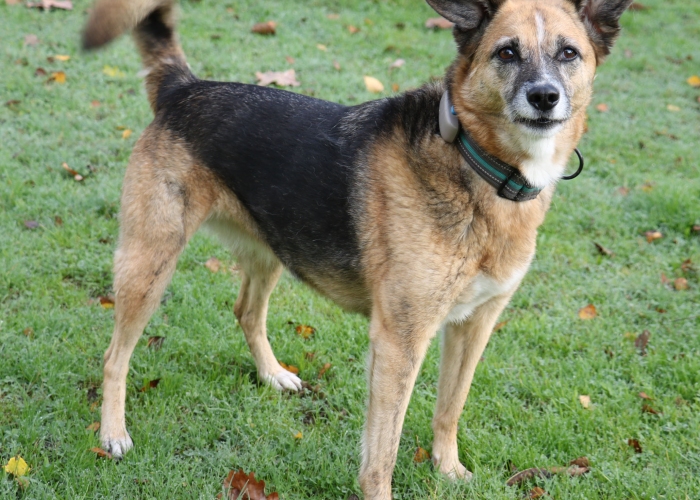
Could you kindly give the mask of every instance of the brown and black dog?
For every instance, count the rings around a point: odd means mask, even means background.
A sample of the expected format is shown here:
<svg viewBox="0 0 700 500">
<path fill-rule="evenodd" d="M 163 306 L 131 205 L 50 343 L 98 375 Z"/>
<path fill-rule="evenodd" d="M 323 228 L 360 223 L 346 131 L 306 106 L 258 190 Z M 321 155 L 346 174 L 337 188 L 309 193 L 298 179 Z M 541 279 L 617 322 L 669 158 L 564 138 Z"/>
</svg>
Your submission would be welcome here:
<svg viewBox="0 0 700 500">
<path fill-rule="evenodd" d="M 442 326 L 444 334 L 432 452 L 434 463 L 441 472 L 460 479 L 472 476 L 458 459 L 457 426 L 477 364 L 496 321 L 525 274 L 534 255 L 537 230 L 548 210 L 555 186 L 584 129 L 585 109 L 590 100 L 595 73 L 619 33 L 619 18 L 632 0 L 427 0 L 436 11 L 453 22 L 458 53 L 443 82 L 430 84 L 404 94 L 349 107 L 279 90 L 249 85 L 198 80 L 190 71 L 175 34 L 173 0 L 97 0 L 84 34 L 84 46 L 95 49 L 131 28 L 144 61 L 148 97 L 155 116 L 134 149 L 123 184 L 120 235 L 115 258 L 115 332 L 105 356 L 101 437 L 104 447 L 118 458 L 132 446 L 124 415 L 127 369 L 132 352 L 174 271 L 179 254 L 203 223 L 214 229 L 237 258 L 244 273 L 235 310 L 262 379 L 279 389 L 299 390 L 302 381 L 279 365 L 266 336 L 267 301 L 284 267 L 307 284 L 344 307 L 370 316 L 369 399 L 360 481 L 366 499 L 390 499 L 392 475 L 404 416 L 416 376 L 430 341 Z"/>
</svg>

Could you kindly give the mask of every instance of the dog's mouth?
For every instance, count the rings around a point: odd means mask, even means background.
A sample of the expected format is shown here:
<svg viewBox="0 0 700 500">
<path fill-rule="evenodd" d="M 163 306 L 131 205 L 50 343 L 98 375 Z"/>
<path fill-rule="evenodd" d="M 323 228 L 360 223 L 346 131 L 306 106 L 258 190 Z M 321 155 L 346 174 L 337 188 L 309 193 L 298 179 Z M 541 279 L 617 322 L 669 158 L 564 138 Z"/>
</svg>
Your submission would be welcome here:
<svg viewBox="0 0 700 500">
<path fill-rule="evenodd" d="M 563 123 L 566 120 L 558 120 L 542 117 L 536 119 L 532 119 L 523 117 L 518 117 L 514 122 L 525 125 L 526 127 L 541 131 L 549 130 Z"/>
</svg>

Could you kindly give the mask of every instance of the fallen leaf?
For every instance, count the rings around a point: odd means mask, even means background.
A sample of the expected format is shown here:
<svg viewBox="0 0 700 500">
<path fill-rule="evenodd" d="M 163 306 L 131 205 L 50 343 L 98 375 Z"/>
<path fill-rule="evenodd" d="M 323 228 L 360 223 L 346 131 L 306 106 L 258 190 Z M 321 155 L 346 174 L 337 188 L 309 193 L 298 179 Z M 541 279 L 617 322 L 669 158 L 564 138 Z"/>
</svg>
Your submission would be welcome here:
<svg viewBox="0 0 700 500">
<path fill-rule="evenodd" d="M 124 129 L 122 133 L 122 139 L 128 139 L 132 134 L 132 130 L 128 129 Z"/>
<path fill-rule="evenodd" d="M 205 267 L 213 273 L 217 273 L 220 269 L 221 267 L 221 263 L 219 259 L 215 257 L 211 257 L 204 263 Z"/>
<path fill-rule="evenodd" d="M 635 452 L 639 454 L 643 452 L 642 448 L 638 440 L 630 438 L 629 440 L 628 438 L 628 445 L 634 448 Z"/>
<path fill-rule="evenodd" d="M 290 64 L 294 64 L 295 63 L 295 59 L 293 57 L 289 56 L 285 56 L 285 60 Z"/>
<path fill-rule="evenodd" d="M 276 35 L 276 28 L 278 23 L 274 21 L 267 21 L 265 22 L 261 22 L 256 24 L 252 27 L 251 32 L 258 34 L 265 35 Z"/>
<path fill-rule="evenodd" d="M 507 486 L 513 486 L 535 477 L 542 478 L 551 478 L 554 474 L 565 473 L 572 477 L 584 475 L 589 472 L 589 468 L 573 465 L 569 467 L 552 467 L 548 469 L 544 468 L 532 468 L 521 471 L 509 478 L 506 483 Z"/>
<path fill-rule="evenodd" d="M 125 77 L 125 73 L 121 71 L 118 67 L 107 65 L 106 64 L 103 68 L 102 72 L 107 76 L 112 77 L 121 78 Z"/>
<path fill-rule="evenodd" d="M 157 379 L 151 380 L 140 389 L 140 392 L 145 392 L 149 390 L 149 389 L 156 388 L 159 384 L 161 379 L 159 378 Z"/>
<path fill-rule="evenodd" d="M 695 232 L 700 232 L 700 225 L 693 225 L 692 231 L 693 230 Z"/>
<path fill-rule="evenodd" d="M 532 499 L 537 499 L 548 495 L 546 491 L 540 487 L 535 487 L 527 494 L 529 495 L 525 498 Z"/>
<path fill-rule="evenodd" d="M 668 106 L 667 104 L 667 109 L 672 112 L 678 112 L 682 109 L 676 105 L 670 104 Z"/>
<path fill-rule="evenodd" d="M 54 218 L 54 221 L 57 226 L 63 226 L 64 223 L 62 218 L 58 215 L 57 214 Z"/>
<path fill-rule="evenodd" d="M 39 227 L 39 223 L 37 221 L 31 220 L 27 220 L 29 221 L 24 221 L 24 226 L 28 229 L 35 229 Z"/>
<path fill-rule="evenodd" d="M 47 75 L 47 71 L 40 67 L 38 67 L 35 71 L 34 75 L 42 77 Z"/>
<path fill-rule="evenodd" d="M 55 82 L 59 84 L 64 84 L 66 81 L 66 76 L 65 72 L 61 71 L 57 71 L 59 72 L 52 72 L 52 73 L 49 79 L 49 82 Z"/>
<path fill-rule="evenodd" d="M 324 365 L 319 372 L 317 378 L 320 379 L 321 379 L 326 372 L 332 367 L 332 364 L 330 363 L 325 363 Z"/>
<path fill-rule="evenodd" d="M 421 447 L 417 447 L 414 454 L 413 461 L 415 463 L 421 463 L 430 460 L 431 456 L 429 452 Z"/>
<path fill-rule="evenodd" d="M 677 291 L 688 290 L 689 288 L 688 282 L 686 278 L 681 277 L 674 280 L 674 287 Z"/>
<path fill-rule="evenodd" d="M 361 29 L 353 25 L 349 25 L 348 24 L 347 29 L 350 34 L 355 34 L 359 32 L 360 30 Z"/>
<path fill-rule="evenodd" d="M 393 83 L 391 86 L 393 92 L 398 92 L 400 87 L 398 83 Z"/>
<path fill-rule="evenodd" d="M 633 2 L 629 7 L 628 9 L 631 11 L 642 11 L 647 10 L 650 8 L 649 7 L 643 4 L 637 2 Z"/>
<path fill-rule="evenodd" d="M 22 333 L 27 337 L 31 339 L 34 338 L 34 332 L 33 328 L 29 327 L 28 327 L 24 329 Z"/>
<path fill-rule="evenodd" d="M 667 285 L 669 281 L 665 274 L 666 273 L 661 273 L 661 277 L 660 278 L 661 282 L 663 285 Z"/>
<path fill-rule="evenodd" d="M 27 46 L 35 46 L 39 44 L 39 40 L 37 36 L 34 34 L 26 34 L 24 38 L 24 44 Z"/>
<path fill-rule="evenodd" d="M 633 57 L 633 52 L 629 49 L 625 49 L 624 52 L 624 56 L 629 59 Z"/>
<path fill-rule="evenodd" d="M 317 44 L 316 46 L 318 50 L 324 51 L 324 52 L 328 50 L 326 45 L 322 44 Z"/>
<path fill-rule="evenodd" d="M 160 350 L 162 346 L 165 339 L 165 337 L 161 336 L 150 336 L 148 339 L 147 344 L 147 348 L 151 348 L 155 351 Z"/>
<path fill-rule="evenodd" d="M 700 76 L 694 75 L 687 79 L 687 82 L 690 86 L 698 88 L 700 87 Z"/>
<path fill-rule="evenodd" d="M 341 67 L 338 61 L 333 61 L 333 67 L 338 71 L 342 70 L 341 69 Z"/>
<path fill-rule="evenodd" d="M 604 103 L 599 103 L 601 104 L 596 105 L 596 109 L 600 112 L 604 113 L 609 111 L 609 107 L 608 105 Z"/>
<path fill-rule="evenodd" d="M 642 405 L 642 411 L 643 413 L 647 413 L 655 415 L 658 415 L 662 413 L 658 411 L 648 404 L 647 405 L 646 403 Z"/>
<path fill-rule="evenodd" d="M 49 10 L 52 8 L 66 10 L 73 10 L 73 3 L 69 0 L 43 0 L 40 2 L 30 2 L 25 5 L 29 8 L 40 8 L 45 10 Z"/>
<path fill-rule="evenodd" d="M 589 320 L 597 317 L 597 309 L 593 304 L 589 304 L 579 310 L 578 314 L 579 318 L 585 320 Z"/>
<path fill-rule="evenodd" d="M 570 461 L 569 465 L 574 465 L 583 468 L 588 468 L 589 466 L 589 462 L 588 458 L 584 456 L 585 457 L 580 457 Z"/>
<path fill-rule="evenodd" d="M 647 355 L 646 349 L 651 335 L 648 330 L 644 330 L 634 341 L 635 347 L 640 351 L 640 355 L 643 356 Z"/>
<path fill-rule="evenodd" d="M 13 99 L 5 102 L 4 105 L 9 108 L 13 108 L 19 105 L 22 102 L 19 100 Z"/>
<path fill-rule="evenodd" d="M 405 60 L 399 58 L 390 64 L 389 69 L 394 69 L 402 67 L 405 63 Z"/>
<path fill-rule="evenodd" d="M 293 365 L 288 365 L 282 362 L 279 362 L 280 366 L 291 373 L 298 375 L 299 373 L 299 368 Z"/>
<path fill-rule="evenodd" d="M 379 80 L 374 77 L 365 75 L 364 78 L 364 82 L 367 90 L 372 93 L 379 93 L 384 90 L 384 86 Z"/>
<path fill-rule="evenodd" d="M 70 60 L 70 56 L 68 55 L 55 55 L 54 58 L 55 59 L 62 62 L 66 62 L 66 61 Z"/>
<path fill-rule="evenodd" d="M 311 361 L 315 358 L 316 354 L 315 352 L 305 352 L 304 355 L 305 359 Z"/>
<path fill-rule="evenodd" d="M 11 474 L 16 477 L 20 477 L 26 475 L 30 469 L 27 463 L 20 455 L 15 457 L 11 457 L 7 463 L 4 468 L 7 473 Z"/>
<path fill-rule="evenodd" d="M 505 320 L 496 324 L 493 329 L 493 332 L 499 331 L 500 330 L 506 326 L 508 324 L 509 320 Z"/>
<path fill-rule="evenodd" d="M 94 447 L 89 450 L 94 453 L 99 457 L 104 458 L 111 459 L 112 457 L 111 453 L 108 452 L 98 447 Z"/>
<path fill-rule="evenodd" d="M 594 244 L 599 253 L 604 256 L 614 257 L 615 253 L 610 250 L 596 242 L 594 242 Z"/>
<path fill-rule="evenodd" d="M 247 474 L 240 468 L 236 473 L 232 469 L 223 483 L 224 493 L 226 500 L 279 500 L 279 496 L 276 492 L 265 496 L 264 490 L 265 488 L 265 482 L 256 480 L 253 472 Z"/>
<path fill-rule="evenodd" d="M 654 400 L 644 392 L 640 392 L 637 396 L 645 400 Z"/>
<path fill-rule="evenodd" d="M 98 299 L 99 301 L 101 306 L 105 309 L 109 309 L 114 308 L 115 302 L 114 303 L 114 298 L 111 296 L 99 296 Z"/>
<path fill-rule="evenodd" d="M 302 325 L 297 325 L 295 329 L 297 333 L 298 334 L 305 340 L 309 339 L 311 336 L 315 334 L 315 328 L 311 326 L 300 324 Z"/>
<path fill-rule="evenodd" d="M 90 104 L 92 106 L 90 107 L 96 108 L 101 106 L 101 104 L 99 100 L 92 100 Z"/>
<path fill-rule="evenodd" d="M 627 196 L 629 193 L 629 188 L 625 187 L 621 187 L 616 191 L 622 196 Z"/>
<path fill-rule="evenodd" d="M 87 428 L 85 429 L 93 432 L 97 432 L 99 430 L 101 423 L 98 421 L 96 421 L 86 427 Z"/>
<path fill-rule="evenodd" d="M 659 239 L 663 238 L 663 234 L 661 232 L 657 231 L 648 231 L 644 233 L 644 235 L 648 243 L 651 243 L 656 240 Z"/>
<path fill-rule="evenodd" d="M 256 75 L 258 85 L 265 86 L 272 84 L 279 86 L 290 86 L 295 87 L 300 85 L 300 82 L 296 81 L 295 69 L 291 69 L 281 72 L 270 71 L 266 72 L 256 72 L 255 77 Z"/>
<path fill-rule="evenodd" d="M 341 16 L 337 13 L 330 13 L 326 15 L 327 18 L 331 20 L 338 20 L 340 17 Z"/>
<path fill-rule="evenodd" d="M 63 162 L 61 166 L 65 170 L 74 178 L 74 180 L 79 182 L 85 179 L 84 178 L 84 177 L 76 171 L 69 167 L 67 163 Z"/>
<path fill-rule="evenodd" d="M 681 263 L 681 270 L 684 272 L 692 272 L 696 269 L 694 269 L 694 265 L 691 259 L 687 259 Z"/>
<path fill-rule="evenodd" d="M 448 20 L 443 17 L 435 17 L 427 19 L 425 23 L 425 27 L 431 29 L 452 29 L 455 24 Z"/>
<path fill-rule="evenodd" d="M 588 409 L 590 405 L 591 401 L 591 400 L 590 396 L 586 395 L 580 395 L 579 398 L 580 403 L 584 409 Z"/>
</svg>

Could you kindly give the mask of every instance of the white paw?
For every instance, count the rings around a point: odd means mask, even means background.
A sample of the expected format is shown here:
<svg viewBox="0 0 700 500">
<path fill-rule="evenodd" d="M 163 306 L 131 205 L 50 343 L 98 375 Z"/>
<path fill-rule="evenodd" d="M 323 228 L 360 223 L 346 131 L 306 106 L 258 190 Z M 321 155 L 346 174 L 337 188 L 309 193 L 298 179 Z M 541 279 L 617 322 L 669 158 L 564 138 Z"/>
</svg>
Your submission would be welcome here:
<svg viewBox="0 0 700 500">
<path fill-rule="evenodd" d="M 302 383 L 301 379 L 292 373 L 284 369 L 282 369 L 273 375 L 266 375 L 263 377 L 266 382 L 276 389 L 281 391 L 284 390 L 299 391 L 302 387 Z"/>
<path fill-rule="evenodd" d="M 101 439 L 103 449 L 111 454 L 115 458 L 120 458 L 129 450 L 133 447 L 133 442 L 128 433 L 125 429 L 123 437 L 116 437 L 102 436 Z"/>
</svg>

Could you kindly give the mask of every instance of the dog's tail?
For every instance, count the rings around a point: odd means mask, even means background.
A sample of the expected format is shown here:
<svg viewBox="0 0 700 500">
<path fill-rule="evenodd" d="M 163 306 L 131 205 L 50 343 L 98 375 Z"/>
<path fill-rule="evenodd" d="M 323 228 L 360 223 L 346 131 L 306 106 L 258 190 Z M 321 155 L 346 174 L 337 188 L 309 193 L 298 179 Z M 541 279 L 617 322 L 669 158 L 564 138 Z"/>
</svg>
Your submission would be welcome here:
<svg viewBox="0 0 700 500">
<path fill-rule="evenodd" d="M 96 49 L 108 43 L 126 31 L 133 29 L 133 35 L 142 58 L 146 75 L 146 88 L 152 109 L 157 112 L 158 95 L 163 86 L 171 87 L 196 79 L 190 71 L 175 32 L 175 0 L 96 0 L 83 34 L 83 48 L 88 49 Z"/>
</svg>

